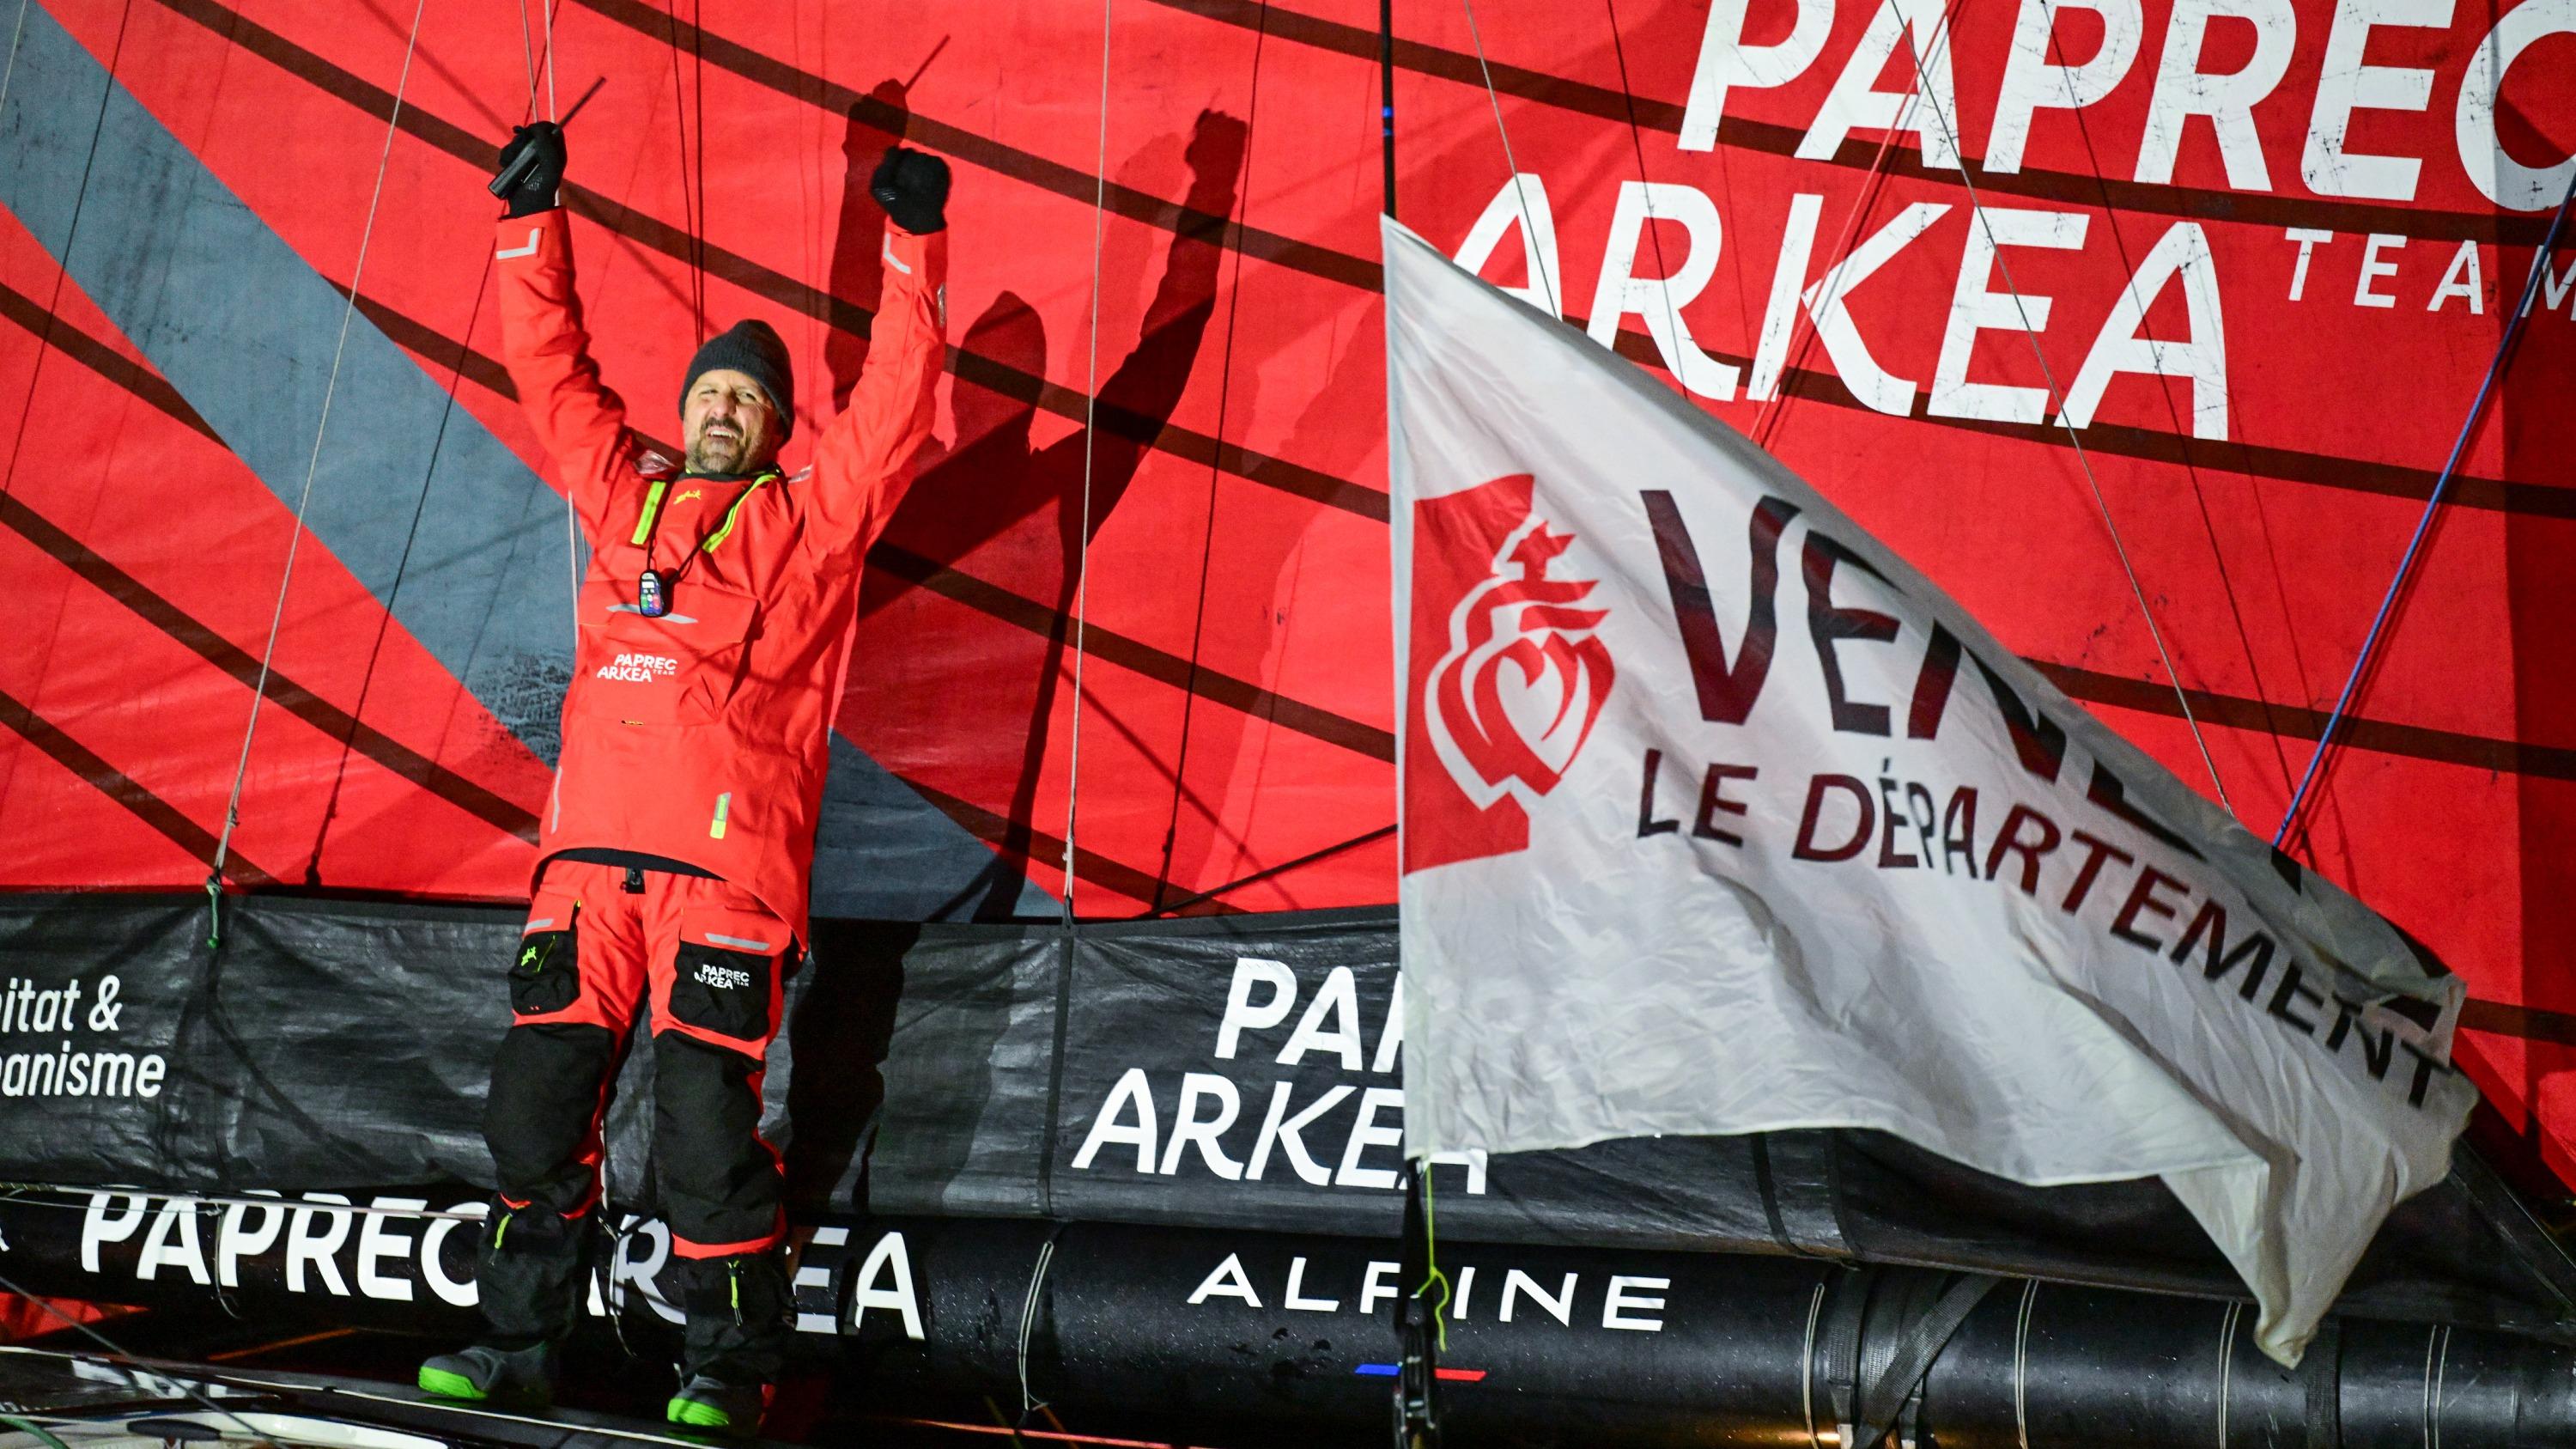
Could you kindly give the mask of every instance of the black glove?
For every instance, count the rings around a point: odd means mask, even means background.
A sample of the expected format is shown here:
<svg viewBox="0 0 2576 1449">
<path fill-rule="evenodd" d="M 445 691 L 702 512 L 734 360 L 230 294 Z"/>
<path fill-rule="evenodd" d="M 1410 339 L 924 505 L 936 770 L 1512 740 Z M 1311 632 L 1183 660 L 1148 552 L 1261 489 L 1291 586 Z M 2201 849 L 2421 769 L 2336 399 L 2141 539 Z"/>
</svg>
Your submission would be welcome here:
<svg viewBox="0 0 2576 1449">
<path fill-rule="evenodd" d="M 512 140 L 502 149 L 499 159 L 500 172 L 505 175 L 526 155 L 531 159 L 515 184 L 500 192 L 507 205 L 505 217 L 520 217 L 555 207 L 567 162 L 566 144 L 560 126 L 548 120 L 515 128 Z"/>
<path fill-rule="evenodd" d="M 898 145 L 889 149 L 871 177 L 870 193 L 899 227 L 918 236 L 935 233 L 945 228 L 944 206 L 951 186 L 951 171 L 946 162 L 933 155 Z"/>
</svg>

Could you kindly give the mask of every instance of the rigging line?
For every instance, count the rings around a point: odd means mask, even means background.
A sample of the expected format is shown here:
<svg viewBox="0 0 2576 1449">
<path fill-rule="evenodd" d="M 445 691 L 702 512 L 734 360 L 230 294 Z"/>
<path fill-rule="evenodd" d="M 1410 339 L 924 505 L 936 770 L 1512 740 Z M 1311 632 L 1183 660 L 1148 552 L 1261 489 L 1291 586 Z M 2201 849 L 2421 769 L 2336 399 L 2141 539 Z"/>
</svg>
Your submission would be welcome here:
<svg viewBox="0 0 2576 1449">
<path fill-rule="evenodd" d="M 6 498 L 14 482 L 15 468 L 21 457 L 46 358 L 53 350 L 53 334 L 60 320 L 63 294 L 107 115 L 118 88 L 117 77 L 130 24 L 133 0 L 124 0 L 93 129 L 58 261 L 57 275 L 45 311 L 45 320 L 30 367 L 29 378 L 5 465 L 0 465 L 0 498 Z M 0 70 L 0 119 L 6 119 L 5 102 L 22 42 L 26 3 L 21 0 L 5 70 Z M 0 772 L 0 794 L 5 794 L 15 768 L 14 757 L 9 772 Z M 62 626 L 59 611 L 54 626 L 57 636 Z M 17 733 L 33 740 L 22 727 Z M 120 798 L 131 809 L 133 801 Z"/>
<path fill-rule="evenodd" d="M 1246 886 L 1269 880 L 1396 833 L 1398 825 L 1391 823 L 1376 829 L 1197 893 L 1178 901 L 1147 912 L 1137 919 L 1149 920 L 1172 916 L 1192 906 L 1221 897 Z"/>
<path fill-rule="evenodd" d="M 2362 682 L 2436 518 L 2448 486 L 2464 456 L 2491 393 L 2509 365 L 2576 194 L 2576 170 L 2571 170 L 2569 184 L 2538 250 L 2517 307 L 2507 323 L 2417 523 L 2319 737 L 2272 841 L 2279 849 L 2301 817 L 2302 808 Z"/>
<path fill-rule="evenodd" d="M 2276 708 L 2266 689 L 2223 548 L 2220 544 L 2201 479 L 2201 468 L 2191 458 L 2189 431 L 2174 400 L 2171 376 L 2159 376 L 2157 391 L 2166 408 L 2178 449 L 2179 462 L 2189 480 L 2225 598 L 2254 684 L 2254 696 L 2260 703 L 2275 762 L 2285 786 L 2293 784 Z M 2146 320 L 2146 306 L 2137 293 L 2137 270 L 2120 225 L 2082 107 L 2079 103 L 2071 114 L 2102 200 L 2106 225 L 2118 254 L 2131 304 L 2137 308 L 2140 332 L 2153 346 L 2152 328 Z M 2057 66 L 2064 91 L 2071 102 L 2076 100 L 2072 66 Z M 2289 641 L 2295 670 L 2305 692 L 2305 670 L 2294 634 Z M 2040 0 L 2050 25 L 2048 43 L 2053 43 L 2057 8 L 2048 0 Z M 2281 589 L 2275 554 L 2275 591 Z M 2256 509 L 2258 520 L 2262 519 L 2258 490 Z M 2268 550 L 2269 534 L 2264 522 Z"/>
<path fill-rule="evenodd" d="M 1564 311 L 1563 300 L 1557 289 L 1557 279 L 1548 273 L 1538 242 L 1527 200 L 1499 105 L 1499 101 L 1483 46 L 1472 0 L 1461 1 L 1506 160 L 1508 178 L 1522 217 L 1524 249 L 1530 260 L 1530 270 L 1537 275 L 1551 314 L 1562 319 Z"/>
<path fill-rule="evenodd" d="M 307 467 L 298 499 L 290 541 L 257 678 L 223 824 L 206 884 L 211 912 L 220 891 L 231 838 L 238 825 L 246 774 L 302 537 L 347 339 L 361 289 L 365 263 L 389 165 L 426 1 L 417 0 L 352 275 Z M 219 940 L 218 922 L 210 921 L 210 945 Z"/>
<path fill-rule="evenodd" d="M 94 1340 L 127 1365 L 139 1367 L 149 1362 L 128 1351 L 91 1324 L 71 1317 L 47 1299 L 34 1295 L 4 1275 L 0 1275 L 0 1289 L 34 1304 L 70 1328 Z M 171 1375 L 156 1375 L 210 1414 L 236 1425 L 255 1442 L 266 1442 L 261 1432 L 232 1410 L 222 1407 L 204 1395 L 187 1380 Z"/>
<path fill-rule="evenodd" d="M 144 1188 L 127 1188 L 112 1184 L 93 1189 L 108 1195 L 148 1203 L 155 1201 L 193 1206 L 307 1210 L 360 1217 L 419 1219 L 426 1221 L 479 1222 L 485 1218 L 487 1204 L 476 1202 L 449 1209 L 408 1208 L 275 1197 L 188 1193 Z M 85 1203 L 69 1200 L 70 1189 L 42 1184 L 8 1184 L 0 1193 L 0 1204 L 86 1213 L 89 1209 Z"/>
<path fill-rule="evenodd" d="M 5 103 L 10 85 L 14 78 L 14 67 L 22 41 L 24 22 L 29 0 L 20 0 L 13 26 L 9 52 L 5 67 L 0 67 L 0 112 L 5 112 Z"/>
<path fill-rule="evenodd" d="M 706 214 L 706 0 L 689 0 L 690 32 L 688 39 L 688 83 L 698 119 L 698 305 L 698 333 L 706 333 L 706 244 L 717 223 Z M 790 397 L 783 403 L 791 425 L 796 422 L 796 400 Z"/>
<path fill-rule="evenodd" d="M 388 604 L 403 586 L 447 432 L 454 415 L 475 328 L 498 261 L 489 250 L 480 264 L 477 289 L 463 328 L 455 341 L 457 360 L 444 394 L 438 427 L 429 448 L 422 489 L 395 569 Z M 309 882 L 320 880 L 320 862 L 338 811 L 345 780 L 345 768 L 373 686 L 375 671 L 393 617 L 389 607 L 381 619 L 355 701 L 348 713 L 348 731 L 344 735 L 340 771 L 336 772 L 307 869 Z M 579 598 L 582 564 L 574 499 L 568 488 L 564 496 L 567 539 L 568 588 L 567 603 L 573 655 L 578 653 Z M 523 73 L 527 87 L 521 125 L 535 122 L 537 109 L 536 75 L 527 16 L 527 0 L 518 0 L 523 43 Z M 552 65 L 552 44 L 549 26 L 548 65 Z M 576 98 L 576 115 L 587 97 Z M 556 748 L 560 754 L 560 728 Z"/>
<path fill-rule="evenodd" d="M 531 29 L 528 17 L 527 0 L 518 0 L 518 14 L 522 36 L 523 63 L 528 99 L 527 111 L 533 114 L 536 88 L 536 80 L 531 37 Z"/>
<path fill-rule="evenodd" d="M 702 249 L 703 218 L 694 211 L 694 194 L 689 183 L 690 168 L 687 96 L 680 65 L 681 52 L 675 0 L 665 0 L 666 24 L 673 85 L 675 137 L 680 175 L 680 194 L 687 245 L 686 262 L 690 269 L 690 295 L 696 343 L 706 340 L 705 308 L 702 287 L 703 270 Z"/>
<path fill-rule="evenodd" d="M 1771 381 L 1771 391 L 1762 400 L 1746 437 L 1768 450 L 1768 439 L 1785 423 L 1786 409 L 1774 410 L 1789 393 L 1786 374 L 1802 360 L 1817 334 L 1813 315 L 1801 300 L 1792 303 L 1789 337 L 1782 350 L 1782 376 Z M 1884 168 L 1892 153 L 1897 125 L 1884 130 L 1870 169 L 1862 176 L 1830 252 L 1834 259 L 1821 279 L 1827 296 L 1835 294 L 1849 265 L 1851 243 L 1858 227 L 1883 187 Z"/>
<path fill-rule="evenodd" d="M 46 310 L 46 321 L 31 368 L 27 389 L 5 467 L 0 469 L 0 496 L 7 495 L 23 445 L 45 359 L 61 309 L 62 296 L 108 109 L 117 90 L 117 75 L 130 20 L 132 0 L 125 0 L 90 142 L 62 246 L 56 278 Z M 23 31 L 25 0 L 22 1 L 5 76 L 0 76 L 0 116 L 5 116 L 6 80 L 14 80 L 14 65 Z"/>
<path fill-rule="evenodd" d="M 1823 278 L 1824 296 L 1834 296 L 1849 265 L 1850 245 L 1860 221 L 1865 217 L 1882 185 L 1898 132 L 1907 129 L 1913 110 L 1921 101 L 1919 88 L 1890 126 L 1883 129 L 1878 150 L 1858 186 L 1830 253 L 1834 258 Z M 1789 336 L 1782 350 L 1783 374 L 1772 383 L 1773 391 L 1762 400 L 1746 436 L 1768 452 L 1770 439 L 1785 422 L 1786 410 L 1778 411 L 1779 422 L 1773 422 L 1777 405 L 1787 394 L 1786 375 L 1814 342 L 1817 334 L 1812 312 L 1801 302 L 1792 302 Z M 1965 0 L 1950 0 L 1935 38 L 1934 54 L 1941 54 L 1949 47 L 1955 17 Z"/>
<path fill-rule="evenodd" d="M 581 571 L 577 524 L 571 491 L 564 492 L 571 608 L 572 642 L 577 657 Z M 527 93 L 526 114 L 533 118 L 536 96 L 536 71 L 533 56 L 527 0 L 518 0 L 518 5 Z M 548 40 L 547 57 L 550 100 L 554 64 L 552 34 L 552 0 L 540 0 L 546 7 Z M 492 262 L 487 258 L 482 282 L 478 282 L 476 309 L 478 313 L 484 284 L 488 282 Z M 448 401 L 453 404 L 455 392 L 451 385 Z M 465 334 L 470 337 L 472 317 Z"/>
<path fill-rule="evenodd" d="M 1912 25 L 1900 15 L 1900 23 L 1917 78 L 1917 94 L 1930 106 L 1959 164 L 1961 176 L 1974 216 L 1983 232 L 2048 390 L 2050 407 L 2069 440 L 2190 733 L 2207 770 L 2220 804 L 2234 817 L 2234 809 L 2124 541 L 2091 465 L 2077 428 L 2064 415 L 2064 396 L 2045 354 L 1973 180 L 1971 166 L 1949 115 L 1932 92 L 1923 56 L 1914 43 Z M 1893 13 L 1895 0 L 1881 0 Z"/>
<path fill-rule="evenodd" d="M 1088 581 L 1088 560 L 1098 398 L 1097 374 L 1106 188 L 1106 160 L 1113 0 L 1103 0 L 1103 21 L 1091 268 L 1088 364 L 1084 409 L 1082 492 L 1074 600 L 1074 667 L 1071 709 L 1066 816 L 1063 858 L 1063 924 L 1069 929 L 1074 922 L 1076 888 L 1075 863 Z"/>
<path fill-rule="evenodd" d="M 567 484 L 564 490 L 568 577 L 568 605 L 571 627 L 571 652 L 567 660 L 568 674 L 578 672 L 580 602 L 583 566 L 573 489 Z M 559 122 L 556 103 L 557 62 L 554 23 L 557 0 L 539 0 L 544 12 L 545 48 L 545 69 L 549 120 Z M 530 66 L 528 111 L 533 113 L 535 101 L 534 70 Z M 526 0 L 520 0 L 524 50 L 526 39 Z M 487 279 L 494 264 L 487 257 L 484 272 Z M 559 713 L 557 751 L 560 759 L 561 742 Z M 483 288 L 479 282 L 476 304 L 478 311 Z M 450 404 L 454 399 L 454 389 L 451 385 Z M 471 336 L 471 317 L 466 336 Z"/>
<path fill-rule="evenodd" d="M 1645 229 L 1654 250 L 1659 275 L 1657 290 L 1665 303 L 1672 353 L 1664 360 L 1678 383 L 1686 345 L 1671 284 L 1672 274 L 1663 252 L 1652 201 L 1652 185 L 1648 177 L 1644 153 L 1616 15 L 1615 0 L 1604 0 L 1629 126 L 1644 207 Z M 1664 343 L 1658 338 L 1659 351 Z"/>
<path fill-rule="evenodd" d="M 1198 690 L 1222 473 L 1212 457 L 1208 474 L 1209 482 L 1187 678 L 1179 730 L 1179 743 L 1172 771 L 1173 794 L 1154 897 L 1145 915 L 1149 918 L 1162 912 L 1162 894 L 1172 883 L 1180 811 L 1186 792 L 1187 769 Z M 1248 223 L 1253 135 L 1257 134 L 1262 58 L 1265 49 L 1269 0 L 1262 0 L 1263 13 L 1252 53 L 1245 128 L 1244 153 L 1235 179 L 1237 195 L 1228 217 L 1236 227 Z M 1222 351 L 1214 437 L 1221 454 L 1227 421 L 1242 288 L 1243 248 L 1232 249 L 1232 277 L 1227 286 L 1226 342 Z M 1384 139 L 1391 173 L 1392 117 L 1390 104 Z"/>
</svg>

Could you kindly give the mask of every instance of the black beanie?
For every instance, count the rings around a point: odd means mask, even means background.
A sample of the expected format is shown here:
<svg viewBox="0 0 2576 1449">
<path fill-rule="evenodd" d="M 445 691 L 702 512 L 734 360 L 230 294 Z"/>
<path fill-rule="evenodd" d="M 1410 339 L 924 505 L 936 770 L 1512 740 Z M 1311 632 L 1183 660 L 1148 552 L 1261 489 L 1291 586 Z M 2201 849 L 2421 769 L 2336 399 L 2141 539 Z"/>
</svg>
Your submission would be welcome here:
<svg viewBox="0 0 2576 1449">
<path fill-rule="evenodd" d="M 757 319 L 746 319 L 706 342 L 691 359 L 682 388 L 682 406 L 684 413 L 688 394 L 700 377 L 711 370 L 728 369 L 746 374 L 766 394 L 779 418 L 781 442 L 793 434 L 793 396 L 792 363 L 783 341 L 770 325 Z"/>
</svg>

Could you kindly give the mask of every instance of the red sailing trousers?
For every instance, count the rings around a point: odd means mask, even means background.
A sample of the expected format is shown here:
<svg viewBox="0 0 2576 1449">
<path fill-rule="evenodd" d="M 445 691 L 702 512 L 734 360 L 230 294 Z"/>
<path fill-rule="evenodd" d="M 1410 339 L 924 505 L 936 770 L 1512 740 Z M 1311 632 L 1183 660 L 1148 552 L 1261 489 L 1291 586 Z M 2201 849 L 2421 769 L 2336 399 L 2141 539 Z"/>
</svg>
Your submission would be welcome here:
<svg viewBox="0 0 2576 1449">
<path fill-rule="evenodd" d="M 714 878 L 559 859 L 547 863 L 510 969 L 513 1019 L 495 1064 L 485 1120 L 501 1201 L 510 1210 L 535 1208 L 570 1221 L 588 1212 L 600 1193 L 601 1128 L 637 1009 L 647 1005 L 655 1057 L 654 1168 L 677 1257 L 702 1259 L 765 1251 L 783 1236 L 780 1159 L 758 1133 L 765 1052 L 781 1021 L 783 976 L 794 958 L 791 932 L 749 892 Z"/>
</svg>

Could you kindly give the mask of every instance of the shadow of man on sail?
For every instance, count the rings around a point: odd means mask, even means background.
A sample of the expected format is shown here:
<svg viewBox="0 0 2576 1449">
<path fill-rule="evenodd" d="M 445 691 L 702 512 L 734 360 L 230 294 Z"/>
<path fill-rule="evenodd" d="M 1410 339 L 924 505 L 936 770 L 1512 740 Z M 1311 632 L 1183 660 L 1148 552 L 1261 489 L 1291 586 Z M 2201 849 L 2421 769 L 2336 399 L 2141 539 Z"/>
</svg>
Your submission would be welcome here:
<svg viewBox="0 0 2576 1449">
<path fill-rule="evenodd" d="M 1003 587 L 1046 605 L 1046 623 L 1034 669 L 1013 662 L 992 687 L 1026 703 L 1026 725 L 995 863 L 937 913 L 1007 916 L 1018 898 L 1023 870 L 1039 833 L 1033 821 L 1061 679 L 1067 669 L 1083 554 L 1125 500 L 1150 446 L 1188 387 L 1214 308 L 1224 231 L 1245 152 L 1246 128 L 1232 116 L 1210 110 L 1199 115 L 1183 152 L 1191 184 L 1135 345 L 1100 384 L 1092 424 L 1040 446 L 1034 435 L 1038 379 L 1044 377 L 1048 345 L 1043 318 L 1017 294 L 1004 292 L 967 329 L 959 350 L 988 364 L 1007 392 L 960 379 L 954 394 L 955 441 L 945 456 L 928 465 L 889 525 L 877 562 L 899 550 L 910 574 L 948 566 L 1000 540 L 1013 565 Z M 863 621 L 914 585 L 888 568 L 875 567 L 863 591 L 859 612 Z M 1170 137 L 1144 147 L 1119 179 L 1144 190 L 1170 162 Z M 1023 527 L 1043 515 L 1050 523 Z"/>
<path fill-rule="evenodd" d="M 885 216 L 870 193 L 869 178 L 887 150 L 905 137 L 909 127 L 908 91 L 902 82 L 889 78 L 877 82 L 865 99 L 848 107 L 842 151 L 845 170 L 828 276 L 828 293 L 839 301 L 872 307 L 881 293 L 883 269 L 881 231 Z M 824 350 L 832 416 L 845 409 L 867 353 L 867 339 L 836 326 L 827 331 Z"/>
</svg>

